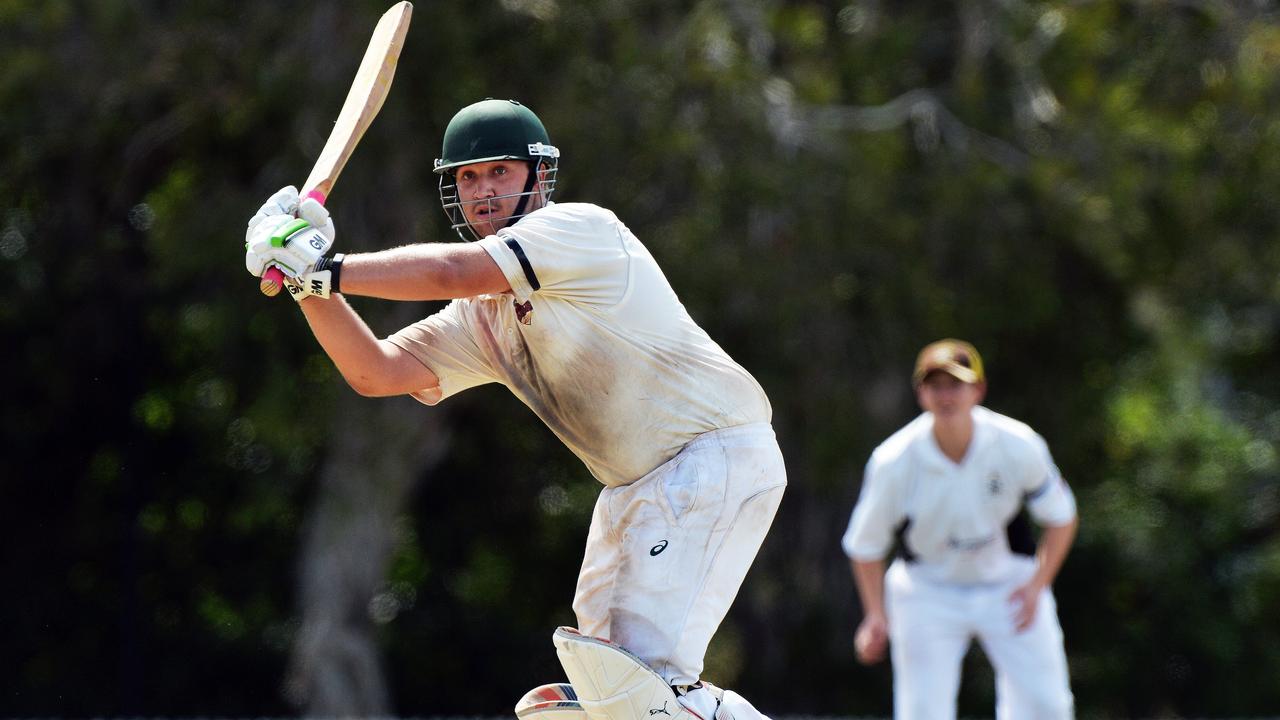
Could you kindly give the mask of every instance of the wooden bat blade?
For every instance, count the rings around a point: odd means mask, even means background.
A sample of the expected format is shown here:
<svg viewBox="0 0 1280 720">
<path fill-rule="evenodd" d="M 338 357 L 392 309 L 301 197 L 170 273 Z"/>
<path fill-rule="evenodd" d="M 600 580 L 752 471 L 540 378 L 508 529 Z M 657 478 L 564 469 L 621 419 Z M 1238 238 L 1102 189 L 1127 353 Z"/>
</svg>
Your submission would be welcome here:
<svg viewBox="0 0 1280 720">
<path fill-rule="evenodd" d="M 385 12 L 376 25 L 359 68 L 330 135 L 301 191 L 303 198 L 312 197 L 324 203 L 351 154 L 382 106 L 389 92 L 412 15 L 412 3 L 406 1 L 398 3 Z M 260 281 L 260 291 L 267 296 L 275 296 L 283 288 L 284 274 L 273 265 L 263 275 Z"/>
<path fill-rule="evenodd" d="M 326 197 L 356 146 L 382 106 L 389 92 L 412 15 L 412 4 L 406 1 L 398 3 L 383 14 L 377 24 L 343 106 L 327 141 L 302 189 L 303 195 L 315 190 Z"/>
</svg>

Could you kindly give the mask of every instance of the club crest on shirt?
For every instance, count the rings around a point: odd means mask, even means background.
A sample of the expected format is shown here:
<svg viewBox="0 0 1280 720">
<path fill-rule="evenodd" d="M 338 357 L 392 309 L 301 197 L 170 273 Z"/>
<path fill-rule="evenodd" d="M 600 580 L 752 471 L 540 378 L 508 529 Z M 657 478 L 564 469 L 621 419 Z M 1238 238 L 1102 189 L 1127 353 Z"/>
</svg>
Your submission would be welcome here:
<svg viewBox="0 0 1280 720">
<path fill-rule="evenodd" d="M 1000 494 L 1003 486 L 1001 478 L 998 472 L 992 471 L 987 479 L 987 488 L 990 495 L 995 496 Z"/>
<path fill-rule="evenodd" d="M 523 303 L 513 300 L 513 305 L 519 322 L 525 325 L 531 325 L 531 315 L 533 311 L 532 303 L 528 300 Z"/>
</svg>

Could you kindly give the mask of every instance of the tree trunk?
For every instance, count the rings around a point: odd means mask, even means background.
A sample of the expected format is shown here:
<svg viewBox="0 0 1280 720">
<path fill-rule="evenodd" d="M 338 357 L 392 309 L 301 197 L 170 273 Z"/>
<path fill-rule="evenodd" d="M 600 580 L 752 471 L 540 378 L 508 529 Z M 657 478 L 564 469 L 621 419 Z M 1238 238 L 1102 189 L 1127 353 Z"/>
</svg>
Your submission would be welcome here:
<svg viewBox="0 0 1280 720">
<path fill-rule="evenodd" d="M 441 409 L 427 409 L 408 398 L 366 399 L 344 390 L 338 402 L 327 462 L 320 474 L 320 487 L 309 521 L 299 566 L 301 626 L 294 644 L 285 695 L 309 717 L 389 716 L 391 701 L 375 639 L 371 603 L 384 588 L 389 560 L 395 548 L 394 526 L 405 510 L 413 488 L 440 461 L 449 443 L 441 429 L 446 426 Z"/>
</svg>

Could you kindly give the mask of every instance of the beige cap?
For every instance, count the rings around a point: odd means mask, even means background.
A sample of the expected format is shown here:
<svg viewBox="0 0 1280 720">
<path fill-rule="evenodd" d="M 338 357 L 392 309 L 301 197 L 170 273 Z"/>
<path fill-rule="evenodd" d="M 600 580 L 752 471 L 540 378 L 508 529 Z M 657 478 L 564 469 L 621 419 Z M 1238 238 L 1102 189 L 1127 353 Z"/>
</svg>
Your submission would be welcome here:
<svg viewBox="0 0 1280 720">
<path fill-rule="evenodd" d="M 913 384 L 919 384 L 932 371 L 942 371 L 965 383 L 970 384 L 984 382 L 985 378 L 982 360 L 975 347 L 966 341 L 948 338 L 931 343 L 920 352 L 917 358 L 913 375 Z"/>
</svg>

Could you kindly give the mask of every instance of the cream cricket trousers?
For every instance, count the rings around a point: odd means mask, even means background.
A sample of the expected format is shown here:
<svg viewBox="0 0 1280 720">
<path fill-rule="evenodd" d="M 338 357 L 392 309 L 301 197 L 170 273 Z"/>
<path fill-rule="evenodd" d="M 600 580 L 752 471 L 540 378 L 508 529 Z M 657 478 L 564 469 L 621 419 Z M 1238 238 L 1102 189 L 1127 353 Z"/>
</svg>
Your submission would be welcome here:
<svg viewBox="0 0 1280 720">
<path fill-rule="evenodd" d="M 1007 582 L 993 585 L 963 586 L 935 583 L 912 576 L 910 563 L 894 561 L 886 574 L 886 612 L 888 616 L 896 720 L 954 720 L 963 658 L 975 637 L 995 670 L 997 681 L 996 720 L 1070 720 L 1073 716 L 1073 697 L 1070 690 L 1067 663 L 1053 595 L 1047 588 L 1040 597 L 1033 625 L 1021 633 L 1016 631 L 1008 596 L 1035 573 L 1034 561 L 1029 559 L 1018 575 Z"/>
<path fill-rule="evenodd" d="M 582 634 L 610 639 L 638 656 L 671 685 L 685 685 L 699 681 L 708 644 L 731 605 L 775 515 L 786 485 L 785 467 L 772 429 L 768 424 L 752 424 L 708 432 L 692 440 L 677 456 L 630 485 L 603 489 L 596 503 L 573 605 Z"/>
</svg>

